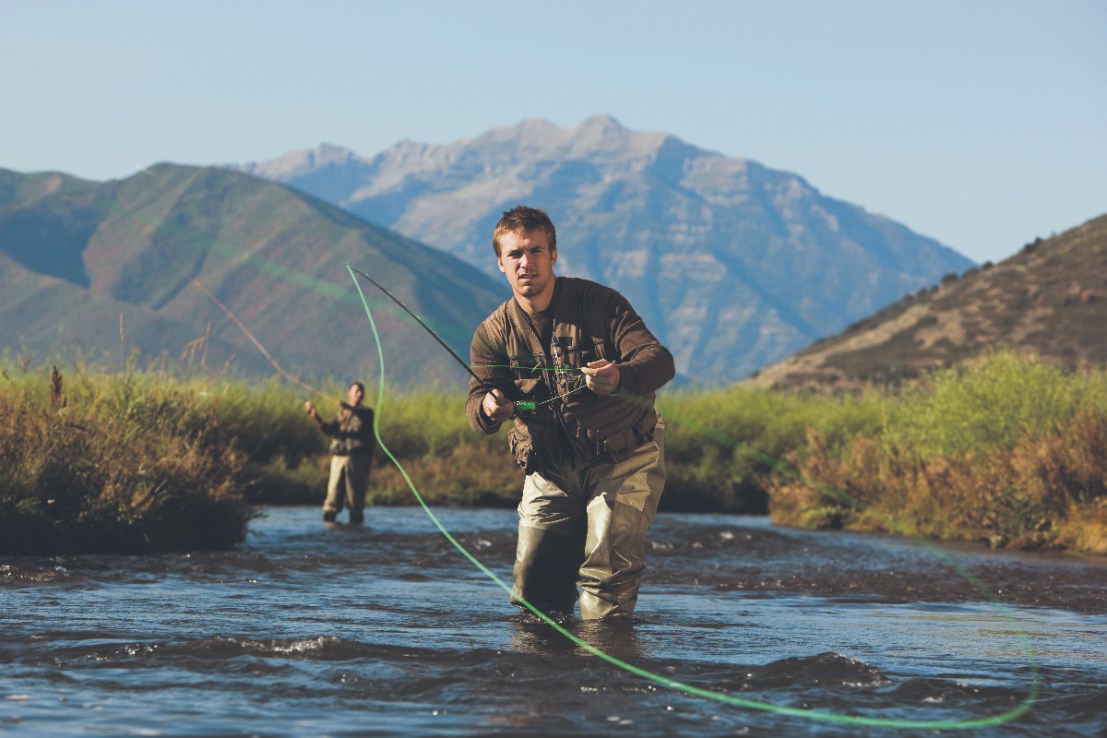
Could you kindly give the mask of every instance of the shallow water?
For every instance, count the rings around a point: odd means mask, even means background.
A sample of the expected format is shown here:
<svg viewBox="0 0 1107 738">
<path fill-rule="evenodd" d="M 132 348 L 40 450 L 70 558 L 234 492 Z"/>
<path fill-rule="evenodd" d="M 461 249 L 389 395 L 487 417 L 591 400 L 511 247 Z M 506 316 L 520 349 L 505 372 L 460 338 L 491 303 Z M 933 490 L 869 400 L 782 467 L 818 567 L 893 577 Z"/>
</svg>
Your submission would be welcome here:
<svg viewBox="0 0 1107 738">
<path fill-rule="evenodd" d="M 323 527 L 314 508 L 273 508 L 254 521 L 246 543 L 231 552 L 144 557 L 92 556 L 0 560 L 0 734 L 7 736 L 535 736 L 934 735 L 934 727 L 977 736 L 1107 736 L 1107 562 L 1095 559 L 995 553 L 968 547 L 935 547 L 883 536 L 800 532 L 772 527 L 764 518 L 662 514 L 651 533 L 649 564 L 633 628 L 568 622 L 567 630 L 584 643 L 650 674 L 628 673 L 542 623 L 522 622 L 500 588 L 449 544 L 419 508 L 369 509 L 366 529 Z M 514 546 L 514 512 L 500 510 L 435 510 L 443 525 L 494 574 L 508 581 Z M 668 685 L 665 679 L 743 701 L 735 705 Z"/>
</svg>

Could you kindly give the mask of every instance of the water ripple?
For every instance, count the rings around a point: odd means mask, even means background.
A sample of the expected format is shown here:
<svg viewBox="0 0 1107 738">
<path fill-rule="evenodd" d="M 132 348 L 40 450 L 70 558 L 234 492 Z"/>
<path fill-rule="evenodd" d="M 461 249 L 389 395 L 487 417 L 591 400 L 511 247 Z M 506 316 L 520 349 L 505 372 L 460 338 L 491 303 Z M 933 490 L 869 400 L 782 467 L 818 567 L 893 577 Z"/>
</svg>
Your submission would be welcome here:
<svg viewBox="0 0 1107 738">
<path fill-rule="evenodd" d="M 0 729 L 5 736 L 150 735 L 197 736 L 573 736 L 895 735 L 886 728 L 823 722 L 713 702 L 618 669 L 543 624 L 516 617 L 504 593 L 455 552 L 415 509 L 372 509 L 365 529 L 331 530 L 318 524 L 316 509 L 273 509 L 254 521 L 247 542 L 233 551 L 138 557 L 13 558 L 0 563 L 0 656 L 6 678 L 0 686 Z M 967 720 L 1005 713 L 1040 687 L 1040 698 L 1016 721 L 975 730 L 973 736 L 1100 736 L 1107 717 L 1107 569 L 1099 560 L 1003 555 L 965 547 L 946 549 L 957 568 L 928 548 L 885 536 L 818 534 L 776 529 L 760 518 L 662 515 L 651 534 L 650 559 L 636 622 L 630 628 L 567 620 L 564 626 L 585 644 L 663 678 L 780 708 L 893 720 Z M 510 511 L 443 510 L 440 518 L 465 546 L 506 581 L 514 556 L 514 518 Z M 957 567 L 971 572 L 985 587 L 970 584 Z"/>
</svg>

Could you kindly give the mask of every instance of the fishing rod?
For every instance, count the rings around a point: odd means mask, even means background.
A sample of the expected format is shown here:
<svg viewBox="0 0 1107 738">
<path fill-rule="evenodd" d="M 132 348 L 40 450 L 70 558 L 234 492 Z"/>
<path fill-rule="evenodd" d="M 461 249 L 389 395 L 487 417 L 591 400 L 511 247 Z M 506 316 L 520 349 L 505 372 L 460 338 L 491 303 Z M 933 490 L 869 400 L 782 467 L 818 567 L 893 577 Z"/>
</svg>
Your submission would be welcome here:
<svg viewBox="0 0 1107 738">
<path fill-rule="evenodd" d="M 416 320 L 419 325 L 441 345 L 460 366 L 482 386 L 487 386 L 489 381 L 478 376 L 468 364 L 429 326 L 415 313 L 380 283 L 358 268 L 348 264 L 348 268 L 367 280 L 394 302 L 410 316 Z M 515 400 L 514 404 L 517 412 L 527 412 L 535 410 L 537 405 L 536 401 L 522 400 Z"/>
</svg>

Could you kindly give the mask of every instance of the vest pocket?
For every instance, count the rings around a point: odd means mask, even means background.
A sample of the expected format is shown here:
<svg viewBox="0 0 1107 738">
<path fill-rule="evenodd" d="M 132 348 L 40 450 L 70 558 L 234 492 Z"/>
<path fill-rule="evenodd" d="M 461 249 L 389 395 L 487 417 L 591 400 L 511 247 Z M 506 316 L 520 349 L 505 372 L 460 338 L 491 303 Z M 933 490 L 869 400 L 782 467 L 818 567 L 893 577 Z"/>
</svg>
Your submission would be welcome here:
<svg viewBox="0 0 1107 738">
<path fill-rule="evenodd" d="M 609 434 L 598 443 L 597 451 L 602 454 L 608 463 L 618 463 L 629 457 L 642 444 L 652 440 L 658 421 L 658 414 L 652 410 L 645 413 L 635 422 L 614 431 Z"/>
<path fill-rule="evenodd" d="M 525 428 L 516 425 L 508 432 L 509 449 L 517 464 L 529 475 L 537 469 L 537 453 L 531 436 Z"/>
<path fill-rule="evenodd" d="M 605 339 L 599 338 L 593 338 L 592 345 L 592 360 L 599 360 L 606 359 L 611 361 L 615 361 L 615 353 L 613 349 Z"/>
</svg>

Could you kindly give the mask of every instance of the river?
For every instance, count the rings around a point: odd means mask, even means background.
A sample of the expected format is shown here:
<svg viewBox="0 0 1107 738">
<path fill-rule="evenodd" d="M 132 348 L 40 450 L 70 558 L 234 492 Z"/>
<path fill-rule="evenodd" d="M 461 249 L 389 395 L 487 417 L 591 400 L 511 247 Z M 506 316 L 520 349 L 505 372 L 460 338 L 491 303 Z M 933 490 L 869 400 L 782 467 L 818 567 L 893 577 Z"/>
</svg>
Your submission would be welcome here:
<svg viewBox="0 0 1107 738">
<path fill-rule="evenodd" d="M 500 587 L 455 548 L 420 508 L 369 508 L 366 528 L 324 527 L 315 508 L 272 508 L 259 512 L 244 543 L 232 551 L 150 556 L 8 557 L 0 561 L 0 736 L 594 736 L 996 736 L 1107 736 L 1107 562 L 1100 559 L 994 552 L 970 546 L 939 546 L 879 535 L 804 532 L 778 528 L 759 517 L 661 514 L 651 532 L 648 569 L 633 627 L 566 622 L 568 637 L 548 624 L 517 616 Z M 442 525 L 495 576 L 509 581 L 514 547 L 514 511 L 435 509 Z"/>
</svg>

